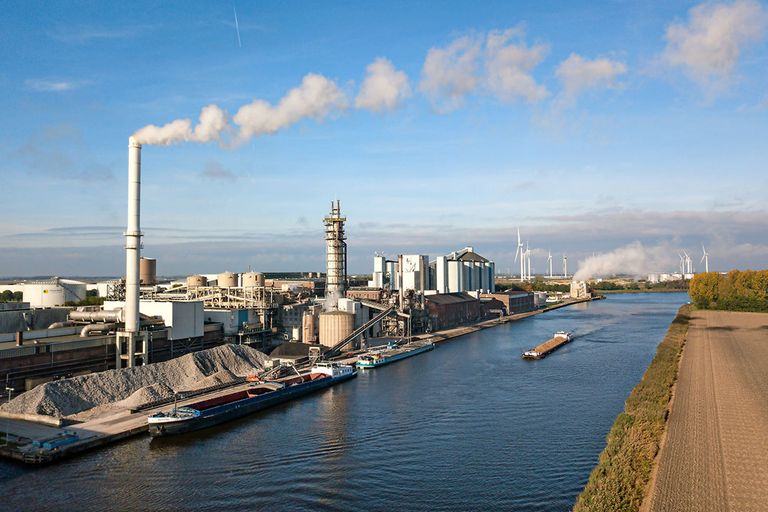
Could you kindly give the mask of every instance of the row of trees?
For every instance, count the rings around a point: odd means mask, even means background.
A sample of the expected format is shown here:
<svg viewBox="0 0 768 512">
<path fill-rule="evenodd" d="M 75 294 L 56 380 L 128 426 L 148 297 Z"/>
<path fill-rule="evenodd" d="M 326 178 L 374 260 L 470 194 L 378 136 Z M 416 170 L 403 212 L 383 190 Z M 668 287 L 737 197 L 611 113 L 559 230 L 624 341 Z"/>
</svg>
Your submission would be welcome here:
<svg viewBox="0 0 768 512">
<path fill-rule="evenodd" d="M 761 270 L 757 271 L 749 270 L 744 271 L 734 270 L 725 275 L 713 272 L 696 274 L 690 283 L 689 294 L 693 303 L 699 308 L 741 311 L 747 311 L 768 312 L 768 270 Z"/>
<path fill-rule="evenodd" d="M 4 290 L 0 295 L 0 302 L 21 302 L 23 296 L 22 292 L 13 292 L 9 290 Z"/>
</svg>

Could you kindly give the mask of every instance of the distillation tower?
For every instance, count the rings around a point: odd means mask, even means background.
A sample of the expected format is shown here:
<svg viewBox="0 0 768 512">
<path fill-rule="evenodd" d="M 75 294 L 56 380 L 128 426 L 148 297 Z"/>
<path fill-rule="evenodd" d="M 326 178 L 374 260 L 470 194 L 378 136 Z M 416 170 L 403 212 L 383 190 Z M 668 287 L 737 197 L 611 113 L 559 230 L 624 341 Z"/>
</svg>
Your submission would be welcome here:
<svg viewBox="0 0 768 512">
<path fill-rule="evenodd" d="M 344 226 L 346 218 L 341 216 L 340 207 L 340 200 L 331 202 L 331 211 L 324 219 L 326 247 L 327 247 L 326 260 L 326 309 L 332 309 L 336 307 L 338 299 L 344 297 L 347 278 L 347 247 Z"/>
</svg>

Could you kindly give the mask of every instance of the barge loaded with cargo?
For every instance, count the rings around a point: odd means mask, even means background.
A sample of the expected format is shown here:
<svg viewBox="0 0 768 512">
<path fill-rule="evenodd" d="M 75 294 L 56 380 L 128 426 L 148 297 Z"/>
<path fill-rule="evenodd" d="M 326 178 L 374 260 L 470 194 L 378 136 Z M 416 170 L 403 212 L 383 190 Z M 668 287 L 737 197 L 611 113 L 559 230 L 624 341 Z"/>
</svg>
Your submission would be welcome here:
<svg viewBox="0 0 768 512">
<path fill-rule="evenodd" d="M 356 376 L 357 372 L 353 366 L 327 362 L 319 362 L 309 372 L 277 381 L 255 382 L 247 389 L 214 397 L 181 407 L 174 407 L 171 411 L 157 413 L 147 418 L 150 436 L 160 437 L 184 433 L 209 427 L 253 413 L 266 408 L 333 385 Z"/>
<path fill-rule="evenodd" d="M 524 352 L 521 356 L 525 359 L 540 359 L 572 340 L 572 333 L 564 331 L 557 331 L 552 338 L 530 350 Z"/>
<path fill-rule="evenodd" d="M 417 341 L 401 345 L 390 343 L 386 347 L 382 348 L 373 349 L 366 353 L 358 356 L 356 367 L 366 369 L 375 368 L 434 349 L 434 343 L 430 341 Z"/>
</svg>

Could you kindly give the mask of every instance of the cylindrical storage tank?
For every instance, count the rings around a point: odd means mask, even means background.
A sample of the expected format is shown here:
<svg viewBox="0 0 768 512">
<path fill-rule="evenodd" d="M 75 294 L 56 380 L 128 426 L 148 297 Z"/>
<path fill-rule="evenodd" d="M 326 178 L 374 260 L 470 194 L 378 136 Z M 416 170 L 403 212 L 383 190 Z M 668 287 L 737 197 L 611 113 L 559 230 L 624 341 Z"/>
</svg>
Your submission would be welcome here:
<svg viewBox="0 0 768 512">
<path fill-rule="evenodd" d="M 316 317 L 312 314 L 308 312 L 305 312 L 302 321 L 303 332 L 302 335 L 302 341 L 305 343 L 314 343 L 317 341 L 317 337 L 315 327 L 315 323 Z"/>
<path fill-rule="evenodd" d="M 65 289 L 56 281 L 51 281 L 47 282 L 41 282 L 25 283 L 23 287 L 23 302 L 29 302 L 31 307 L 47 307 L 60 306 L 64 305 L 66 301 L 65 294 Z"/>
<path fill-rule="evenodd" d="M 247 272 L 242 275 L 242 285 L 244 288 L 255 287 L 264 287 L 265 281 L 263 273 L 257 272 Z"/>
<path fill-rule="evenodd" d="M 217 279 L 219 287 L 236 287 L 238 278 L 237 274 L 230 272 L 225 272 L 218 274 Z"/>
<path fill-rule="evenodd" d="M 194 275 L 192 276 L 188 276 L 186 280 L 188 288 L 207 286 L 207 277 L 200 275 Z"/>
<path fill-rule="evenodd" d="M 140 279 L 140 284 L 149 286 L 157 284 L 156 259 L 150 258 L 140 257 L 140 267 L 139 271 Z"/>
<path fill-rule="evenodd" d="M 354 330 L 354 315 L 343 311 L 333 311 L 321 313 L 319 317 L 319 341 L 321 345 L 331 347 L 351 334 Z"/>
</svg>

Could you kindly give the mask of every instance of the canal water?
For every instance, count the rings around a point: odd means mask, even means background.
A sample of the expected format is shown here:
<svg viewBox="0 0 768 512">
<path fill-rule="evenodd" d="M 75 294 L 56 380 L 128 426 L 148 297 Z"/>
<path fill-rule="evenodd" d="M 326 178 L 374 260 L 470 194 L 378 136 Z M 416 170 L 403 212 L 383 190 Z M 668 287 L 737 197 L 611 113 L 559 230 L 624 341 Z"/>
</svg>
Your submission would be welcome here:
<svg viewBox="0 0 768 512">
<path fill-rule="evenodd" d="M 206 431 L 171 440 L 151 440 L 143 436 L 51 466 L 35 469 L 0 461 L 0 510 L 218 510 L 441 511 L 476 510 L 563 511 L 570 509 L 604 446 L 604 439 L 627 396 L 644 372 L 679 306 L 688 300 L 687 294 L 612 294 L 606 300 L 573 306 L 451 340 L 422 355 L 361 374 L 356 379 L 303 399 Z M 523 361 L 520 353 L 545 340 L 561 329 L 575 331 L 575 340 L 541 361 Z"/>
</svg>

